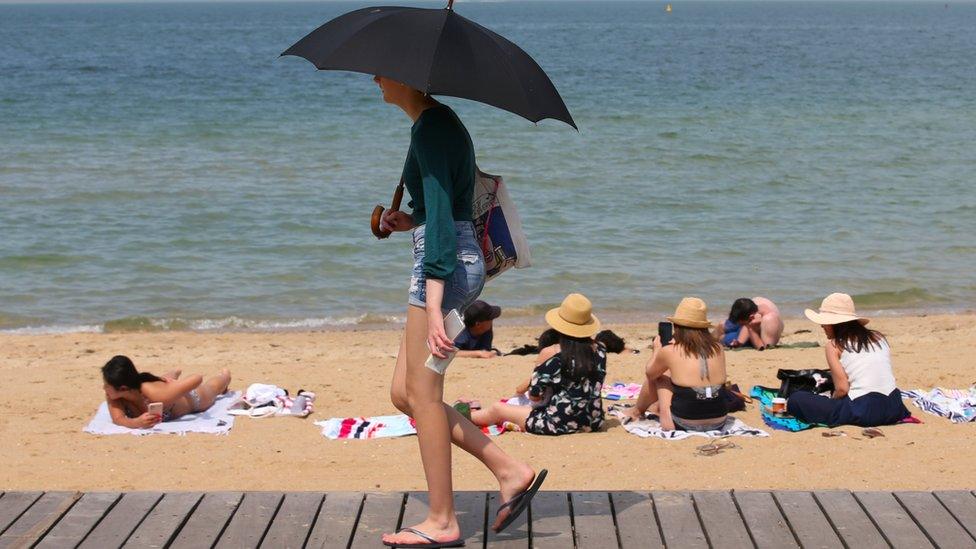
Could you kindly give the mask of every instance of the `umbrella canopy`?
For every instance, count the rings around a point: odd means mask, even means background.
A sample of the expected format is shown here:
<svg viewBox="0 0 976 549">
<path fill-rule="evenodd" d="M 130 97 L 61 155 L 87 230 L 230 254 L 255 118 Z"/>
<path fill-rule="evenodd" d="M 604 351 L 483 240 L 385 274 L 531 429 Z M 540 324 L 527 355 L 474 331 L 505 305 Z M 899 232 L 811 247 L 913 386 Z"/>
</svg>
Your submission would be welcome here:
<svg viewBox="0 0 976 549">
<path fill-rule="evenodd" d="M 355 10 L 329 21 L 300 40 L 281 54 L 300 56 L 312 62 L 318 69 L 351 71 L 387 77 L 429 94 L 451 96 L 474 100 L 515 113 L 533 122 L 548 118 L 562 121 L 576 128 L 574 121 L 551 80 L 533 59 L 518 46 L 494 32 L 457 14 L 449 6 L 445 10 L 405 7 L 374 7 Z"/>
</svg>

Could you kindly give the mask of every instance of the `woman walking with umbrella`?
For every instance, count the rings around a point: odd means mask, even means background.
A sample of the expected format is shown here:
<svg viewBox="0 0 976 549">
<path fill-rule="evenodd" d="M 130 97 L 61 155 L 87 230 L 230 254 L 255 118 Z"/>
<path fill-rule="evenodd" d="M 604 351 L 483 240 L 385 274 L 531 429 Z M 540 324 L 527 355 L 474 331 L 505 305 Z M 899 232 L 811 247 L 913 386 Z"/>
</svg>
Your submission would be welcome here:
<svg viewBox="0 0 976 549">
<path fill-rule="evenodd" d="M 565 106 L 548 77 L 524 51 L 497 34 L 454 13 L 449 4 L 446 10 L 388 7 L 359 9 L 330 21 L 289 48 L 283 55 L 297 55 L 312 61 L 319 69 L 337 69 L 373 74 L 385 101 L 402 109 L 413 122 L 409 148 L 401 180 L 411 198 L 412 214 L 397 211 L 399 190 L 392 209 L 383 212 L 374 233 L 381 237 L 392 232 L 413 231 L 414 263 L 409 292 L 407 319 L 390 390 L 394 405 L 415 419 L 422 462 L 429 492 L 429 514 L 424 522 L 382 537 L 385 545 L 401 547 L 456 547 L 464 544 L 454 509 L 451 466 L 451 442 L 457 445 L 487 465 L 499 483 L 501 502 L 492 529 L 502 531 L 524 512 L 547 475 L 506 454 L 465 417 L 443 402 L 444 374 L 424 365 L 429 354 L 442 359 L 455 349 L 444 327 L 444 314 L 451 309 L 462 311 L 479 296 L 485 281 L 485 264 L 472 221 L 472 199 L 476 171 L 474 150 L 469 134 L 453 110 L 433 99 L 434 93 L 469 98 L 514 112 L 534 121 L 553 117 L 575 126 Z"/>
</svg>

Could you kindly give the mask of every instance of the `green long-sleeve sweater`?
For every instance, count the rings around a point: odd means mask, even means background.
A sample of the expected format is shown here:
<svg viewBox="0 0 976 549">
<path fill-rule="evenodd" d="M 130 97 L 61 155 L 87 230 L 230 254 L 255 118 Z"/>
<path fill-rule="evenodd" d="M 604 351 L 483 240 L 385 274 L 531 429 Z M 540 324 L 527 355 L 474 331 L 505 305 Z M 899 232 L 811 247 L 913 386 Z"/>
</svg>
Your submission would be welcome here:
<svg viewBox="0 0 976 549">
<path fill-rule="evenodd" d="M 426 277 L 437 279 L 448 279 L 455 271 L 457 247 L 454 221 L 472 221 L 472 204 L 475 176 L 475 155 L 470 136 L 458 117 L 448 106 L 440 104 L 424 111 L 412 126 L 410 146 L 403 171 L 403 180 L 411 198 L 410 204 L 415 225 L 425 224 L 425 253 L 423 268 Z"/>
</svg>

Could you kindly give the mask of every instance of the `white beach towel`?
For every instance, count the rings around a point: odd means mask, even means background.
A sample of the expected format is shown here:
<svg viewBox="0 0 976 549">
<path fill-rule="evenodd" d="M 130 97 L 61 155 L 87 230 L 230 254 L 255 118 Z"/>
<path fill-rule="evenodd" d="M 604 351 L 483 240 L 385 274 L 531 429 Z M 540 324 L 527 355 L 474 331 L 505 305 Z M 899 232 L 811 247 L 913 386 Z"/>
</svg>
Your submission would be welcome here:
<svg viewBox="0 0 976 549">
<path fill-rule="evenodd" d="M 218 397 L 213 406 L 204 412 L 186 415 L 174 420 L 159 423 L 151 429 L 133 429 L 117 425 L 112 420 L 106 402 L 102 402 L 93 418 L 84 429 L 84 432 L 99 435 L 132 434 L 130 435 L 173 434 L 184 435 L 189 432 L 195 432 L 225 435 L 233 428 L 234 418 L 226 412 L 230 406 L 239 400 L 240 392 L 229 392 Z"/>
<path fill-rule="evenodd" d="M 717 438 L 729 436 L 762 437 L 769 437 L 768 433 L 760 429 L 751 428 L 739 419 L 729 414 L 724 429 L 704 432 L 682 431 L 671 431 L 662 429 L 658 417 L 652 414 L 646 414 L 644 419 L 623 424 L 623 411 L 626 407 L 611 405 L 608 409 L 608 414 L 620 420 L 625 430 L 643 438 L 658 438 L 668 440 L 680 440 L 695 436 L 710 438 Z"/>
</svg>

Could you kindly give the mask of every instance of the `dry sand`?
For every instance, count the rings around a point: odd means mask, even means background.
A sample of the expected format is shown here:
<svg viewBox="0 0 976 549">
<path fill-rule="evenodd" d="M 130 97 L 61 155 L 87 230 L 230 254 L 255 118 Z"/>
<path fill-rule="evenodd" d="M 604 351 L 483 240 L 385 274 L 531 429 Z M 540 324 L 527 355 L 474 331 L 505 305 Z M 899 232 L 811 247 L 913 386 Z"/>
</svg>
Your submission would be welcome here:
<svg viewBox="0 0 976 549">
<path fill-rule="evenodd" d="M 412 490 L 425 488 L 415 437 L 366 441 L 329 441 L 311 422 L 329 417 L 394 413 L 388 399 L 388 385 L 400 333 L 393 330 L 289 333 L 173 333 L 25 335 L 0 335 L 0 463 L 0 489 L 93 490 Z M 976 487 L 976 471 L 971 463 L 976 451 L 975 425 L 958 425 L 909 407 L 925 424 L 885 427 L 883 438 L 865 439 L 858 428 L 845 427 L 848 437 L 823 438 L 821 428 L 799 433 L 773 432 L 770 439 L 735 439 L 738 448 L 710 458 L 694 455 L 702 439 L 669 442 L 632 436 L 611 420 L 605 432 L 550 438 L 512 432 L 494 439 L 507 451 L 551 472 L 545 488 L 567 490 L 770 488 L 941 489 Z M 211 373 L 228 366 L 234 374 L 233 388 L 241 389 L 251 382 L 270 382 L 295 390 L 305 388 L 318 392 L 317 411 L 309 418 L 239 419 L 229 436 L 94 436 L 81 431 L 103 398 L 98 369 L 112 354 L 129 354 L 140 369 L 159 372 L 176 367 L 187 373 Z M 893 349 L 896 376 L 901 387 L 968 387 L 976 378 L 976 314 L 879 318 L 871 326 L 888 333 Z M 495 360 L 457 359 L 447 374 L 447 397 L 468 396 L 486 401 L 506 395 L 531 371 L 533 357 L 506 357 Z M 775 369 L 823 367 L 823 348 L 730 352 L 730 378 L 745 389 L 755 384 L 776 385 Z M 610 356 L 608 381 L 640 382 L 655 324 L 609 326 L 644 350 L 640 355 Z M 493 478 L 476 460 L 455 450 L 455 489 L 463 490 L 493 489 Z M 503 319 L 496 331 L 496 345 L 505 350 L 532 341 L 541 326 L 506 327 Z M 821 330 L 804 320 L 788 321 L 785 342 L 823 341 Z M 762 426 L 758 411 L 752 406 L 739 416 L 752 426 Z"/>
</svg>

